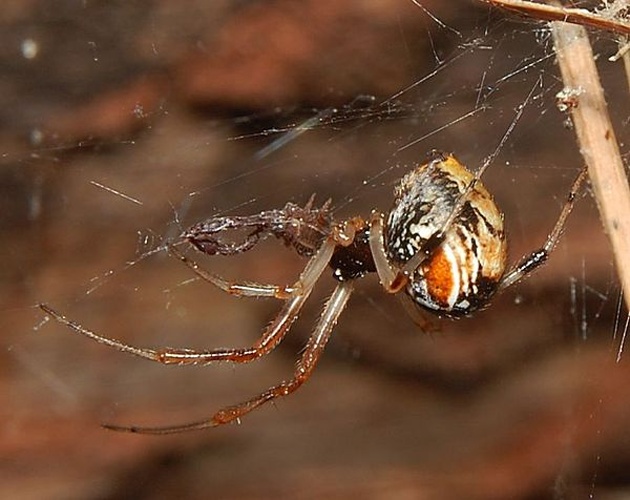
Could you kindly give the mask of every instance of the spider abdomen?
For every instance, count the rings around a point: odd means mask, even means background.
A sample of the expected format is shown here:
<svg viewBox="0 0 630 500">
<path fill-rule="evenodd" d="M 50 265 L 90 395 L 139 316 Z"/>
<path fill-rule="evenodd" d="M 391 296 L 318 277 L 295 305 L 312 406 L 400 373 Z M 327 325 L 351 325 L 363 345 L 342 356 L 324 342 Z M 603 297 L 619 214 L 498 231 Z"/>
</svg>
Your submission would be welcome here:
<svg viewBox="0 0 630 500">
<path fill-rule="evenodd" d="M 406 292 L 416 304 L 435 313 L 450 316 L 463 316 L 483 307 L 494 293 L 505 270 L 506 256 L 506 242 L 503 227 L 503 215 L 484 186 L 478 180 L 452 222 L 446 229 L 443 241 L 409 276 Z M 459 199 L 475 177 L 451 155 L 436 152 L 427 163 L 407 174 L 396 189 L 394 205 L 388 217 L 384 239 L 387 256 L 394 265 L 400 268 L 420 250 L 424 250 L 427 242 L 431 237 L 443 230 Z"/>
</svg>

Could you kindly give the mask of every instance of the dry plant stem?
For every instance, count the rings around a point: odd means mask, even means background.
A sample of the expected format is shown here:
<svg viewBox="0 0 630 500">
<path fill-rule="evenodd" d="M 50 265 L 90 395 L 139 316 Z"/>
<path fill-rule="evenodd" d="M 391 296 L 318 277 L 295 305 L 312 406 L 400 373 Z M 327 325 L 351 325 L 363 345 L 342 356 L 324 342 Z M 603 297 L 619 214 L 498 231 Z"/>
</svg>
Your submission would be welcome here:
<svg viewBox="0 0 630 500">
<path fill-rule="evenodd" d="M 583 26 L 556 21 L 551 23 L 555 48 L 565 88 L 578 90 L 579 94 L 578 105 L 570 109 L 581 153 L 585 160 L 603 223 L 612 245 L 618 272 L 625 294 L 626 306 L 630 309 L 630 212 L 630 190 L 612 125 L 609 117 L 592 50 L 586 31 Z"/>
<path fill-rule="evenodd" d="M 550 5 L 524 0 L 480 0 L 483 2 L 508 10 L 514 11 L 538 19 L 552 21 L 564 21 L 601 29 L 625 35 L 630 35 L 630 23 L 623 20 L 610 17 L 606 17 L 599 13 L 592 12 L 586 9 L 576 8 L 570 8 L 557 5 Z"/>
</svg>

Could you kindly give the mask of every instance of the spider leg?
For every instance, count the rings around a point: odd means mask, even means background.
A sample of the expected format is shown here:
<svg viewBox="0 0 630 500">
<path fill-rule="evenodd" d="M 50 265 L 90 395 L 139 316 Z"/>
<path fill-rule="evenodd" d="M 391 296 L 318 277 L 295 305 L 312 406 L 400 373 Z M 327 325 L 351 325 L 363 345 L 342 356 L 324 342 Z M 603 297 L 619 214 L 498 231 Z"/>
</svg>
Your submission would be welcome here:
<svg viewBox="0 0 630 500">
<path fill-rule="evenodd" d="M 397 293 L 405 286 L 408 280 L 407 276 L 399 270 L 392 267 L 389 262 L 385 249 L 383 239 L 383 214 L 373 210 L 371 218 L 369 243 L 372 255 L 379 279 L 382 285 L 388 293 Z"/>
<path fill-rule="evenodd" d="M 540 249 L 536 250 L 525 256 L 502 278 L 499 284 L 499 289 L 505 289 L 521 280 L 546 262 L 551 252 L 557 244 L 581 187 L 587 175 L 587 168 L 584 166 L 573 183 L 566 201 L 552 230 L 549 234 L 545 243 Z"/>
<path fill-rule="evenodd" d="M 207 364 L 217 361 L 227 361 L 239 363 L 249 362 L 270 352 L 284 337 L 295 320 L 304 303 L 310 294 L 316 282 L 328 265 L 336 245 L 332 238 L 328 238 L 319 250 L 311 259 L 293 287 L 291 295 L 279 313 L 265 329 L 253 346 L 246 348 L 235 348 L 200 351 L 190 349 L 170 348 L 156 349 L 135 347 L 117 340 L 102 336 L 67 318 L 47 305 L 40 304 L 41 309 L 56 320 L 76 332 L 120 351 L 163 364 L 189 365 L 194 364 Z"/>
<path fill-rule="evenodd" d="M 177 258 L 202 279 L 212 284 L 230 295 L 241 297 L 270 297 L 285 300 L 296 294 L 296 286 L 263 284 L 250 282 L 240 283 L 231 282 L 202 268 L 197 262 L 187 257 L 172 245 L 168 245 L 167 248 L 169 253 Z"/>
<path fill-rule="evenodd" d="M 453 218 L 452 214 L 441 230 L 435 233 L 424 243 L 423 248 L 418 251 L 412 258 L 407 261 L 401 269 L 397 269 L 391 266 L 388 260 L 383 241 L 383 215 L 375 210 L 372 214 L 370 226 L 370 247 L 377 272 L 382 285 L 388 293 L 397 293 L 405 287 L 413 271 L 440 246 L 444 240 L 446 232 Z"/>
<path fill-rule="evenodd" d="M 407 314 L 423 333 L 428 334 L 441 332 L 439 325 L 427 318 L 420 310 L 416 302 L 407 294 L 403 293 L 397 295 L 401 303 Z"/>
<path fill-rule="evenodd" d="M 179 425 L 160 427 L 123 426 L 104 424 L 103 427 L 113 430 L 137 433 L 152 434 L 168 434 L 214 427 L 234 421 L 238 421 L 242 417 L 263 404 L 273 400 L 290 394 L 296 390 L 309 379 L 331 335 L 333 329 L 353 290 L 354 281 L 345 281 L 338 285 L 327 302 L 323 311 L 296 367 L 292 378 L 270 388 L 247 401 L 221 409 L 208 419 Z"/>
</svg>

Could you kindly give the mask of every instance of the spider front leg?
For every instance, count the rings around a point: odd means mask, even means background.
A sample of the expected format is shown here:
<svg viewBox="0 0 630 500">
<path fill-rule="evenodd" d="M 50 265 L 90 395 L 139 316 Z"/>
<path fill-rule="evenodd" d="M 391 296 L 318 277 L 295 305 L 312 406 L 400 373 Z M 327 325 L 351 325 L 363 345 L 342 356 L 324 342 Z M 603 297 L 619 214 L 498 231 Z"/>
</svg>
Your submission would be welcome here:
<svg viewBox="0 0 630 500">
<path fill-rule="evenodd" d="M 102 336 L 69 319 L 46 304 L 40 304 L 41 309 L 56 320 L 78 333 L 120 351 L 163 364 L 189 365 L 194 364 L 207 364 L 217 361 L 227 361 L 239 363 L 249 362 L 270 352 L 285 336 L 322 273 L 327 267 L 336 245 L 333 239 L 329 238 L 311 259 L 295 285 L 291 287 L 292 291 L 284 306 L 272 322 L 267 326 L 258 340 L 253 346 L 246 348 L 220 349 L 205 351 L 199 351 L 190 349 L 170 348 L 156 349 L 135 347 L 117 340 Z"/>
<path fill-rule="evenodd" d="M 407 284 L 409 279 L 405 269 L 399 270 L 391 266 L 386 254 L 383 241 L 383 215 L 375 210 L 372 214 L 370 230 L 370 248 L 380 282 L 384 288 L 389 293 L 399 293 Z M 419 311 L 417 305 L 407 294 L 399 294 L 398 296 L 406 312 L 416 325 L 425 333 L 431 333 L 439 331 L 439 328 Z"/>
<path fill-rule="evenodd" d="M 159 427 L 120 426 L 105 423 L 104 427 L 113 430 L 136 433 L 153 434 L 168 434 L 214 427 L 235 421 L 262 405 L 277 398 L 288 395 L 295 391 L 309 379 L 331 335 L 332 331 L 347 303 L 353 289 L 354 282 L 350 280 L 339 284 L 329 299 L 307 344 L 297 365 L 292 378 L 266 390 L 248 401 L 221 409 L 208 419 L 180 425 Z"/>
<path fill-rule="evenodd" d="M 401 270 L 392 267 L 387 256 L 384 245 L 383 225 L 383 214 L 374 210 L 371 217 L 369 242 L 374 262 L 381 284 L 388 293 L 396 293 L 403 289 L 407 283 L 408 279 L 407 275 Z"/>
</svg>

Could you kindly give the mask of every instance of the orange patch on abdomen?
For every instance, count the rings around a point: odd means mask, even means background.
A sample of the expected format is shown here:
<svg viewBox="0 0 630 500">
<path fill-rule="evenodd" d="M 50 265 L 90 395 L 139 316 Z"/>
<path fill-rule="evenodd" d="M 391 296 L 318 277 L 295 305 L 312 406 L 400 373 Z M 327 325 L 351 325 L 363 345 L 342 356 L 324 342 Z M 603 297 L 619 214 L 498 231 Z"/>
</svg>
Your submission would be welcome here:
<svg viewBox="0 0 630 500">
<path fill-rule="evenodd" d="M 427 290 L 436 303 L 445 308 L 450 308 L 449 299 L 451 296 L 454 284 L 452 266 L 442 248 L 438 248 L 428 262 L 422 265 L 424 277 L 427 284 Z"/>
</svg>

